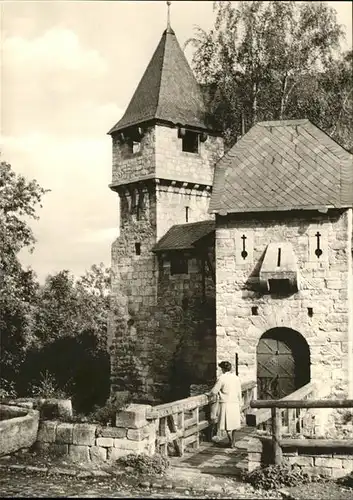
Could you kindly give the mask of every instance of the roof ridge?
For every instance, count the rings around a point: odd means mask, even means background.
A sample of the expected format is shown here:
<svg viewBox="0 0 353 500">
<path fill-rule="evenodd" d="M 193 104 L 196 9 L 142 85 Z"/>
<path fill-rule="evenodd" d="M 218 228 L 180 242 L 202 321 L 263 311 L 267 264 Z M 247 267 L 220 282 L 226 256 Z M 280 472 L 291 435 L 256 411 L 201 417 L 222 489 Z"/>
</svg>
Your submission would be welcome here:
<svg viewBox="0 0 353 500">
<path fill-rule="evenodd" d="M 191 222 L 179 224 L 174 224 L 170 229 L 173 227 L 178 226 L 185 226 L 198 225 L 206 223 L 210 223 L 210 222 L 214 223 L 216 222 L 212 219 L 205 219 L 207 220 Z"/>
<path fill-rule="evenodd" d="M 158 112 L 160 101 L 161 93 L 162 75 L 164 67 L 165 59 L 165 54 L 167 42 L 167 35 L 172 33 L 175 37 L 175 33 L 169 25 L 170 31 L 168 31 L 168 26 L 164 31 L 162 37 L 162 38 L 165 37 L 165 40 L 162 55 L 162 60 L 161 69 L 159 77 L 159 87 L 157 101 L 156 106 L 155 115 L 158 116 Z"/>
<path fill-rule="evenodd" d="M 258 122 L 253 125 L 265 126 L 263 127 L 270 126 L 280 126 L 301 125 L 309 122 L 311 123 L 309 119 L 305 118 L 303 119 L 294 119 L 278 120 L 266 121 Z"/>
</svg>

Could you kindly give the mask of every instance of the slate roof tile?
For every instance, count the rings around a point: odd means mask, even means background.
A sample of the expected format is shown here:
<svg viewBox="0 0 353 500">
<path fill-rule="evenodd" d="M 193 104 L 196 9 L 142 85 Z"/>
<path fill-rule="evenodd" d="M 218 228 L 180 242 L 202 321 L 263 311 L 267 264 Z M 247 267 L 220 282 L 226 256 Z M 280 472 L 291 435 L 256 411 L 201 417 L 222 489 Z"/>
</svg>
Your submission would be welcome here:
<svg viewBox="0 0 353 500">
<path fill-rule="evenodd" d="M 153 249 L 154 252 L 177 250 L 189 250 L 195 248 L 195 244 L 202 238 L 215 230 L 215 221 L 211 220 L 207 220 L 205 221 L 176 225 L 172 226 L 167 232 L 156 244 Z"/>
<path fill-rule="evenodd" d="M 209 209 L 210 213 L 221 213 L 323 208 L 353 207 L 353 156 L 308 120 L 267 121 L 258 123 L 220 159 L 215 168 L 213 191 Z"/>
<path fill-rule="evenodd" d="M 206 110 L 201 90 L 174 33 L 171 28 L 167 28 L 164 32 L 158 45 L 122 118 L 108 133 L 110 134 L 137 124 L 152 120 L 159 120 L 181 125 L 205 129 L 212 129 L 209 115 Z"/>
</svg>

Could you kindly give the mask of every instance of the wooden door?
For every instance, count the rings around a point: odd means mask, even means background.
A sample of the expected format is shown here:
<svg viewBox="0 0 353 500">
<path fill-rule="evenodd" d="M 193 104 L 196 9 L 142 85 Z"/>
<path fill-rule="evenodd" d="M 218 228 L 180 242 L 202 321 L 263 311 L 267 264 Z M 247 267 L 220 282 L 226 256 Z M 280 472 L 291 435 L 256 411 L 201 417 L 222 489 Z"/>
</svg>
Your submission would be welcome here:
<svg viewBox="0 0 353 500">
<path fill-rule="evenodd" d="M 258 399 L 279 399 L 284 397 L 296 390 L 295 361 L 294 354 L 290 346 L 285 340 L 281 340 L 277 338 L 266 337 L 260 339 L 257 349 L 257 372 L 258 394 Z"/>
</svg>

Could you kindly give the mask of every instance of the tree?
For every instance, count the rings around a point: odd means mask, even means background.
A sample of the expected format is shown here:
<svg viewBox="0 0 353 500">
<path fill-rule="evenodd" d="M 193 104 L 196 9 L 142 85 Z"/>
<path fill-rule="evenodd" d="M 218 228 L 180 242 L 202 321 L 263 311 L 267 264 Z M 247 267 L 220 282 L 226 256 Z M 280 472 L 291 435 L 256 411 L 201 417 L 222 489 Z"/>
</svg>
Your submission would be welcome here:
<svg viewBox="0 0 353 500">
<path fill-rule="evenodd" d="M 351 81 L 347 78 L 329 86 L 333 73 L 338 77 L 338 66 L 343 64 L 340 49 L 343 28 L 337 23 L 335 11 L 323 2 L 263 1 L 237 2 L 235 8 L 230 1 L 214 2 L 215 24 L 209 32 L 196 28 L 196 36 L 186 42 L 194 46 L 193 64 L 196 75 L 202 86 L 207 88 L 207 101 L 216 117 L 217 124 L 223 128 L 227 145 L 231 146 L 237 138 L 258 121 L 298 117 L 298 109 L 302 114 L 300 118 L 314 116 L 318 118 L 317 124 L 337 138 L 340 127 L 327 129 L 326 116 L 333 111 L 332 97 L 337 90 L 337 85 L 345 87 L 344 98 L 335 104 L 338 122 L 347 122 L 346 116 L 351 100 Z M 332 106 L 324 105 L 328 113 L 317 116 L 317 95 L 321 104 L 330 101 Z M 309 85 L 312 93 L 305 92 L 306 100 L 304 104 L 302 91 L 308 81 L 313 82 L 314 77 L 315 85 Z"/>
<path fill-rule="evenodd" d="M 24 394 L 30 392 L 32 384 L 40 386 L 43 374 L 48 373 L 54 378 L 58 388 L 72 397 L 74 406 L 78 411 L 90 411 L 95 404 L 104 404 L 109 394 L 110 367 L 107 346 L 107 326 L 109 310 L 109 270 L 102 264 L 92 266 L 84 275 L 77 279 L 66 269 L 46 278 L 44 285 L 38 289 L 36 306 L 33 322 L 33 335 L 36 341 L 28 352 L 19 377 L 18 390 Z"/>
<path fill-rule="evenodd" d="M 78 337 L 85 332 L 92 332 L 101 348 L 106 349 L 107 326 L 109 307 L 109 269 L 101 264 L 94 265 L 82 276 L 77 279 L 67 270 L 61 271 L 54 275 L 47 276 L 44 284 L 38 291 L 38 303 L 34 323 L 34 334 L 40 344 L 46 344 L 63 337 Z"/>
<path fill-rule="evenodd" d="M 41 200 L 46 191 L 35 180 L 27 181 L 23 176 L 15 174 L 10 164 L 1 161 L 0 166 L 0 326 L 2 378 L 12 379 L 18 370 L 22 358 L 30 340 L 31 320 L 31 314 L 38 285 L 32 270 L 24 270 L 18 259 L 18 254 L 20 250 L 26 247 L 32 252 L 35 241 L 33 233 L 28 223 L 28 219 L 37 219 L 36 211 L 37 205 L 41 206 Z"/>
</svg>

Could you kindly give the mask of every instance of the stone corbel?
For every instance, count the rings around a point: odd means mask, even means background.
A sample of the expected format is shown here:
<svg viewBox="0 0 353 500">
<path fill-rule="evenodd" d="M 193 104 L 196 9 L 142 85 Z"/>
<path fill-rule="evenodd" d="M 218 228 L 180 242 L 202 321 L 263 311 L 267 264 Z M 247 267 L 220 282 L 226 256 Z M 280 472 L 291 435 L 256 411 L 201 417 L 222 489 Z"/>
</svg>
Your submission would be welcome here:
<svg viewBox="0 0 353 500">
<path fill-rule="evenodd" d="M 120 192 L 120 198 L 121 208 L 120 206 L 121 214 L 131 213 L 130 212 L 131 201 L 130 198 L 129 193 L 127 189 L 121 189 Z"/>
<path fill-rule="evenodd" d="M 145 208 L 146 203 L 145 202 L 146 197 L 145 194 L 146 191 L 144 187 L 142 186 L 138 186 L 137 190 L 138 194 L 137 204 L 140 210 L 144 210 Z"/>
<path fill-rule="evenodd" d="M 169 185 L 167 186 L 165 192 L 166 190 L 166 195 L 168 200 L 171 200 L 173 194 L 174 188 L 176 185 L 176 181 L 171 181 Z"/>
<path fill-rule="evenodd" d="M 125 136 L 124 132 L 121 132 L 117 134 L 117 137 L 120 144 L 123 144 L 126 140 L 126 134 Z"/>
<path fill-rule="evenodd" d="M 184 137 L 186 133 L 186 129 L 182 127 L 179 127 L 178 130 L 178 138 L 182 138 Z"/>
<path fill-rule="evenodd" d="M 206 142 L 206 141 L 208 138 L 208 134 L 204 132 L 203 131 L 200 135 L 200 141 L 202 142 Z"/>
<path fill-rule="evenodd" d="M 130 204 L 129 205 L 130 209 L 130 213 L 134 213 L 136 209 L 137 205 L 137 199 L 138 191 L 135 186 L 130 186 L 128 187 Z"/>
<path fill-rule="evenodd" d="M 183 182 L 181 187 L 180 190 L 180 194 L 185 195 L 186 195 L 186 189 L 188 185 L 188 183 L 187 182 Z"/>
<path fill-rule="evenodd" d="M 161 197 L 162 191 L 161 187 L 161 183 L 160 179 L 156 178 L 157 179 L 154 179 L 156 190 L 156 198 L 158 201 Z"/>
</svg>

